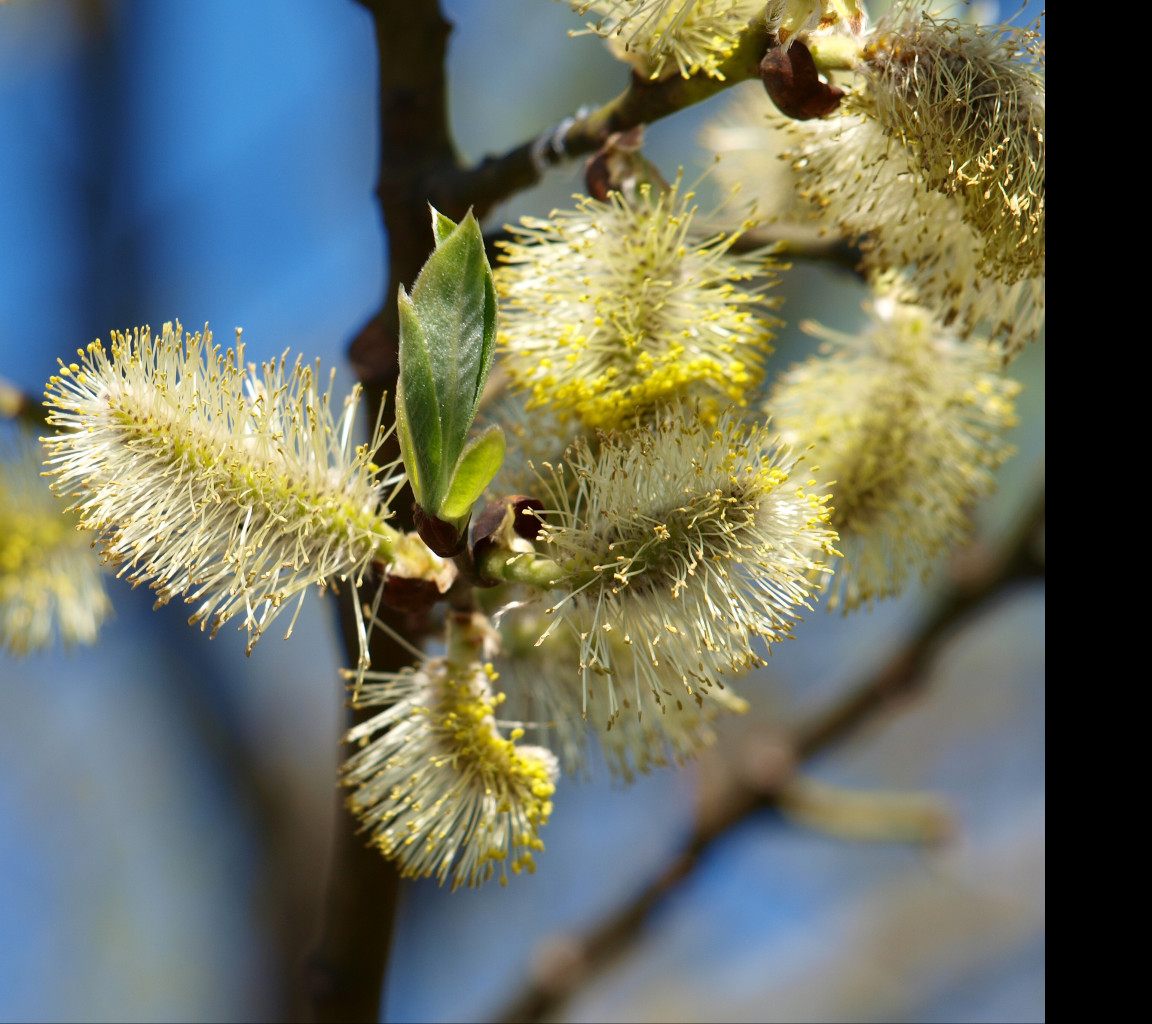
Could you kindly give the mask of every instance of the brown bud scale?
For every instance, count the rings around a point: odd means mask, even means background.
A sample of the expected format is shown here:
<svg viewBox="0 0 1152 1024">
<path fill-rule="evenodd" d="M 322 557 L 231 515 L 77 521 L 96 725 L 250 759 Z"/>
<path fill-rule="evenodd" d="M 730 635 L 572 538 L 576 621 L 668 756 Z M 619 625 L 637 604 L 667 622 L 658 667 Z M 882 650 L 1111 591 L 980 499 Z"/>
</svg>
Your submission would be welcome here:
<svg viewBox="0 0 1152 1024">
<path fill-rule="evenodd" d="M 760 75 L 768 94 L 781 113 L 795 120 L 807 120 L 828 115 L 837 108 L 845 91 L 821 80 L 811 53 L 802 42 L 794 41 L 787 52 L 780 46 L 771 48 L 760 63 Z"/>
<path fill-rule="evenodd" d="M 413 509 L 414 523 L 417 533 L 430 550 L 441 557 L 451 558 L 463 551 L 466 545 L 467 529 L 458 532 L 453 525 L 425 512 L 419 504 L 414 504 Z"/>
</svg>

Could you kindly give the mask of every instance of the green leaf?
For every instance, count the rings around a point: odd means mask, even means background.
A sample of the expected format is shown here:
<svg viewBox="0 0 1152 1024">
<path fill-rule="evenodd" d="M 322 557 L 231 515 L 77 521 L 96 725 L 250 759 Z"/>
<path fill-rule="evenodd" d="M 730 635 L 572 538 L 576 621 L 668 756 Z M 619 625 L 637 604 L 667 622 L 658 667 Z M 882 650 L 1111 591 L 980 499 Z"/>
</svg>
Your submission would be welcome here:
<svg viewBox="0 0 1152 1024">
<path fill-rule="evenodd" d="M 415 454 L 415 446 L 408 421 L 406 406 L 402 396 L 403 389 L 401 384 L 397 389 L 397 394 L 395 406 L 396 430 L 403 463 L 415 500 L 419 503 L 421 495 L 420 473 Z"/>
<path fill-rule="evenodd" d="M 470 211 L 459 224 L 431 208 L 432 229 L 436 247 L 427 260 L 409 294 L 401 287 L 398 296 L 400 351 L 396 422 L 403 459 L 418 503 L 424 513 L 458 528 L 468 520 L 472 506 L 504 461 L 505 441 L 498 428 L 491 428 L 470 443 L 468 437 L 494 357 L 496 329 L 496 295 L 479 225 Z"/>
<path fill-rule="evenodd" d="M 504 458 L 506 445 L 504 434 L 499 426 L 492 425 L 468 443 L 457 462 L 450 486 L 438 513 L 439 518 L 451 522 L 466 520 L 474 504 L 499 470 Z"/>
<path fill-rule="evenodd" d="M 440 476 L 443 453 L 442 431 L 437 387 L 427 342 L 418 314 L 412 301 L 401 286 L 398 295 L 399 327 L 399 368 L 397 392 L 397 428 L 402 456 L 417 502 L 423 506 L 441 500 L 435 489 Z"/>
<path fill-rule="evenodd" d="M 432 218 L 432 227 L 435 240 L 435 245 L 438 247 L 451 233 L 458 226 L 455 222 L 438 211 L 434 207 L 430 207 Z"/>
<path fill-rule="evenodd" d="M 429 502 L 424 508 L 434 508 L 446 496 L 454 468 L 463 451 L 494 356 L 496 325 L 496 296 L 491 270 L 487 262 L 480 226 L 470 211 L 458 225 L 448 230 L 449 219 L 433 211 L 433 229 L 438 243 L 412 288 L 411 305 L 425 344 L 432 391 L 438 404 L 440 439 L 437 474 L 421 481 Z M 409 421 L 416 446 L 421 446 L 413 404 L 408 404 Z"/>
</svg>

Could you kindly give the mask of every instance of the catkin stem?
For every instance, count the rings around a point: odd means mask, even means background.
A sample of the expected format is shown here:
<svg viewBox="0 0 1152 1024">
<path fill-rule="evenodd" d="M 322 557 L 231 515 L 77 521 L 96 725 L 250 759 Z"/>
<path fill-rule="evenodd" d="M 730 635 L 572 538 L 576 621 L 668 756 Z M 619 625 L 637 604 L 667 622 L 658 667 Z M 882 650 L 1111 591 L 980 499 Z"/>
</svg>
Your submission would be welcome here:
<svg viewBox="0 0 1152 1024">
<path fill-rule="evenodd" d="M 507 582 L 524 584 L 546 590 L 555 589 L 561 582 L 566 587 L 572 584 L 572 574 L 567 572 L 554 561 L 529 552 L 513 552 L 497 548 L 485 553 L 478 561 L 481 574 L 492 579 L 500 579 Z"/>
</svg>

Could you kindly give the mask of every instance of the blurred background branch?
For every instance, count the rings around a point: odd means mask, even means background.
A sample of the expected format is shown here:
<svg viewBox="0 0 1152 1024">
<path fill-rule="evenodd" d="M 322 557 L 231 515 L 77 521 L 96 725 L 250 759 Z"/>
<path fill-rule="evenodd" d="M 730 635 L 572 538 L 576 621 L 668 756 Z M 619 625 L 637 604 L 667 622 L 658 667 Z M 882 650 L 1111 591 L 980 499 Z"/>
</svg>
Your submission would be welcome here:
<svg viewBox="0 0 1152 1024">
<path fill-rule="evenodd" d="M 9 419 L 18 420 L 34 427 L 42 427 L 45 423 L 45 410 L 41 401 L 26 393 L 4 378 L 0 376 L 0 419 Z"/>
</svg>

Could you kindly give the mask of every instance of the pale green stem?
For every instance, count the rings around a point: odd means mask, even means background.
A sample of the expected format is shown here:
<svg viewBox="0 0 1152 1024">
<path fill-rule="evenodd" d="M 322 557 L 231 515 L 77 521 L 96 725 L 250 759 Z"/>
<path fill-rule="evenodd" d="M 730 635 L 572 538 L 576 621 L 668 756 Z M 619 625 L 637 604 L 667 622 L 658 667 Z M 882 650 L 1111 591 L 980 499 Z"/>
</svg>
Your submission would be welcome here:
<svg viewBox="0 0 1152 1024">
<path fill-rule="evenodd" d="M 808 46 L 817 68 L 820 72 L 826 74 L 833 71 L 849 71 L 854 69 L 859 62 L 862 51 L 860 44 L 855 39 L 845 36 L 830 36 L 822 38 L 809 40 Z"/>
<path fill-rule="evenodd" d="M 494 548 L 481 556 L 478 566 L 481 574 L 491 579 L 499 579 L 507 582 L 524 584 L 550 591 L 560 586 L 571 587 L 574 582 L 573 575 L 551 559 L 544 558 L 532 552 L 511 552 L 505 549 Z"/>
<path fill-rule="evenodd" d="M 454 669 L 465 671 L 471 666 L 483 661 L 483 651 L 486 633 L 490 628 L 483 616 L 475 616 L 470 612 L 452 611 L 446 617 L 446 652 L 447 660 Z"/>
</svg>

